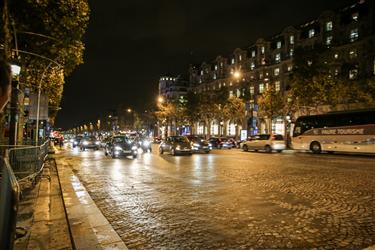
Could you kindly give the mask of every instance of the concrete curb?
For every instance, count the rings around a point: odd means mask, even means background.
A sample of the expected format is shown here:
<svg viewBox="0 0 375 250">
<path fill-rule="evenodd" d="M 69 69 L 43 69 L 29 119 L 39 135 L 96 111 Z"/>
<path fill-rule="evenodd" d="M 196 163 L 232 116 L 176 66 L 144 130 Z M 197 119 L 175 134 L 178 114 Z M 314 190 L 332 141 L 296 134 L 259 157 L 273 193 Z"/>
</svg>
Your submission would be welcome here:
<svg viewBox="0 0 375 250">
<path fill-rule="evenodd" d="M 72 170 L 69 166 L 58 160 L 57 161 L 57 167 L 61 185 L 63 197 L 67 213 L 68 221 L 72 235 L 74 245 L 75 249 L 128 249 L 124 243 L 105 217 L 103 215 L 91 198 L 85 188 L 74 174 Z"/>
</svg>

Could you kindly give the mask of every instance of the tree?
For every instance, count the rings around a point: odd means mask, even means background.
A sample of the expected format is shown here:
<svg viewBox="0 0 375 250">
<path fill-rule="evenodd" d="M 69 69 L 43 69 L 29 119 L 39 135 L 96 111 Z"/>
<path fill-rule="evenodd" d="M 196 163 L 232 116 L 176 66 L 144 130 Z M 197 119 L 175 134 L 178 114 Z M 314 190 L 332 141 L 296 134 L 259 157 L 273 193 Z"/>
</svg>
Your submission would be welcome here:
<svg viewBox="0 0 375 250">
<path fill-rule="evenodd" d="M 267 126 L 268 131 L 271 132 L 272 130 L 272 120 L 276 117 L 280 116 L 284 116 L 285 108 L 285 99 L 280 91 L 276 91 L 274 86 L 271 86 L 267 89 L 266 89 L 258 99 L 258 108 L 259 106 L 258 115 L 261 117 L 265 118 L 265 119 Z"/>
<path fill-rule="evenodd" d="M 223 112 L 228 119 L 234 123 L 238 125 L 238 124 L 242 124 L 245 114 L 245 105 L 244 101 L 241 98 L 234 96 L 227 98 L 227 101 L 224 106 L 223 111 Z M 236 137 L 238 134 L 238 132 L 236 128 Z"/>
</svg>

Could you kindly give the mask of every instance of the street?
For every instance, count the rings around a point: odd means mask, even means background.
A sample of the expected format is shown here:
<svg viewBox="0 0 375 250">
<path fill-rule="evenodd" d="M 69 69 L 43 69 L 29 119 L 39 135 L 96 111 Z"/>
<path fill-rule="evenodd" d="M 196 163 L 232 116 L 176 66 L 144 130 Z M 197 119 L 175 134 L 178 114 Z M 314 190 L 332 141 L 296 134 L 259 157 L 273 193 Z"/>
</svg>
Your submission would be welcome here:
<svg viewBox="0 0 375 250">
<path fill-rule="evenodd" d="M 152 153 L 141 154 L 134 160 L 130 158 L 114 159 L 104 156 L 103 151 L 88 151 L 82 152 L 77 149 L 68 148 L 57 156 L 71 166 L 99 208 L 125 243 L 129 249 L 334 249 L 361 249 L 375 244 L 375 157 L 338 155 L 286 152 L 280 153 L 243 152 L 237 149 L 227 150 L 215 150 L 208 154 L 195 154 L 191 156 L 172 156 L 168 154 L 159 155 L 155 144 Z"/>
</svg>

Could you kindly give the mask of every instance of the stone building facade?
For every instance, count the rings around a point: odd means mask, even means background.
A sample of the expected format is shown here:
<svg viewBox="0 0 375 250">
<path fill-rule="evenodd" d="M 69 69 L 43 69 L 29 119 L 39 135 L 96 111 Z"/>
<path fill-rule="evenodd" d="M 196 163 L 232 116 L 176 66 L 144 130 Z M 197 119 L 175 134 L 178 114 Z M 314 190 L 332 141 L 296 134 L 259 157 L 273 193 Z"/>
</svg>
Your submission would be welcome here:
<svg viewBox="0 0 375 250">
<path fill-rule="evenodd" d="M 337 74 L 343 64 L 351 65 L 348 71 L 348 84 L 359 75 L 366 76 L 375 76 L 375 55 L 374 19 L 375 1 L 367 0 L 359 0 L 352 5 L 335 11 L 325 11 L 317 18 L 300 25 L 288 26 L 278 34 L 268 38 L 260 38 L 246 48 L 237 48 L 228 56 L 218 56 L 208 63 L 204 62 L 199 65 L 190 65 L 189 72 L 189 82 L 191 90 L 198 93 L 216 90 L 226 86 L 229 90 L 229 95 L 240 97 L 248 90 L 251 96 L 246 102 L 250 115 L 244 116 L 248 120 L 241 124 L 232 124 L 227 120 L 223 135 L 237 135 L 240 129 L 247 129 L 251 134 L 268 132 L 265 125 L 257 114 L 257 99 L 271 84 L 282 96 L 289 89 L 289 75 L 293 70 L 295 49 L 303 47 L 324 46 L 331 51 L 335 61 L 333 71 Z M 221 126 L 218 121 L 214 121 L 204 129 L 200 123 L 196 124 L 196 134 L 207 134 L 207 129 L 211 130 L 209 134 L 214 135 L 221 130 L 216 127 Z M 285 133 L 285 116 L 272 120 L 272 130 L 276 133 Z"/>
</svg>

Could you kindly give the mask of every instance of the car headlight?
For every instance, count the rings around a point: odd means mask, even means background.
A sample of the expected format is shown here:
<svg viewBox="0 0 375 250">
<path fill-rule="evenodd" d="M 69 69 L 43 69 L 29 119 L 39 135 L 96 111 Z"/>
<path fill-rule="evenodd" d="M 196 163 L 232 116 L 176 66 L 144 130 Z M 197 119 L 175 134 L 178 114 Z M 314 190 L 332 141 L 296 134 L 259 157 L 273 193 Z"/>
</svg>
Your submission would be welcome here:
<svg viewBox="0 0 375 250">
<path fill-rule="evenodd" d="M 86 140 L 85 142 L 84 140 L 83 145 L 88 145 L 89 144 Z"/>
<path fill-rule="evenodd" d="M 208 146 L 211 147 L 212 147 L 212 143 L 209 143 Z"/>
<path fill-rule="evenodd" d="M 200 147 L 200 144 L 196 143 L 194 143 L 193 146 L 196 147 Z"/>
<path fill-rule="evenodd" d="M 134 147 L 133 145 L 131 149 L 133 150 L 137 150 L 138 149 L 137 146 L 134 145 Z"/>
<path fill-rule="evenodd" d="M 114 149 L 118 151 L 121 151 L 122 149 L 123 148 L 119 146 L 115 146 Z"/>
</svg>

